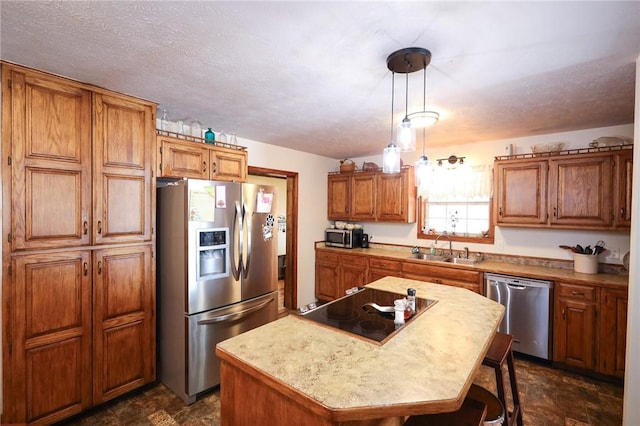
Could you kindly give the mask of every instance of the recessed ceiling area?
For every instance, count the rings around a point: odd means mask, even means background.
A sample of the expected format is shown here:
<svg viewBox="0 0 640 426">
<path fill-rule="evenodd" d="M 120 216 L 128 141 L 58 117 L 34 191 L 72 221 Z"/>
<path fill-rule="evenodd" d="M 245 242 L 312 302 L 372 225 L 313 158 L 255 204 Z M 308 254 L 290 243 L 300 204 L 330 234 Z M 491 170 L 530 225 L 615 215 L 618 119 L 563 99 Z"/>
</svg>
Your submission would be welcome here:
<svg viewBox="0 0 640 426">
<path fill-rule="evenodd" d="M 391 115 L 391 75 L 385 60 L 392 51 L 413 46 L 428 49 L 433 56 L 427 70 L 427 109 L 440 112 L 440 122 L 427 130 L 427 146 L 461 144 L 632 123 L 634 118 L 635 62 L 640 54 L 640 2 L 605 1 L 601 2 L 314 2 L 152 1 L 1 1 L 0 54 L 2 59 L 158 102 L 172 120 L 199 120 L 203 126 L 245 138 L 338 159 L 379 154 L 389 142 Z M 409 75 L 409 112 L 422 110 L 422 72 Z M 397 125 L 404 117 L 404 78 L 396 80 L 394 120 Z"/>
</svg>

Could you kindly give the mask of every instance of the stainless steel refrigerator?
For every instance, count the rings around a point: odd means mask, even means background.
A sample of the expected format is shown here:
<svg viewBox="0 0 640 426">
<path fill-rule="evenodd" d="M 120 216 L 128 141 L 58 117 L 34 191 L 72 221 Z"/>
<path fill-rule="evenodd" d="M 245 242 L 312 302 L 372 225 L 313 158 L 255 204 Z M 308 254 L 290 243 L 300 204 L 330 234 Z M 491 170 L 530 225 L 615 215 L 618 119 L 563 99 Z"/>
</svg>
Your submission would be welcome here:
<svg viewBox="0 0 640 426">
<path fill-rule="evenodd" d="M 215 355 L 215 347 L 218 342 L 277 319 L 277 225 L 275 217 L 276 189 L 270 186 L 189 179 L 159 185 L 157 192 L 157 251 L 159 370 L 160 380 L 188 404 L 193 403 L 199 394 L 219 384 L 220 380 L 219 361 Z"/>
</svg>

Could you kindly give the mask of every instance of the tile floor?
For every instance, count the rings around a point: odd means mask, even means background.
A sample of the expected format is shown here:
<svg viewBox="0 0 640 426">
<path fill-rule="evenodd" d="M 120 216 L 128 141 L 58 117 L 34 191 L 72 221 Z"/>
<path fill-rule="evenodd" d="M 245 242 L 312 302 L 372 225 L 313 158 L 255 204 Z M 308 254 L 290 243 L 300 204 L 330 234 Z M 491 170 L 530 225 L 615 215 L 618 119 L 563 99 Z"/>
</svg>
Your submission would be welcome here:
<svg viewBox="0 0 640 426">
<path fill-rule="evenodd" d="M 603 382 L 552 368 L 546 365 L 516 356 L 516 371 L 523 410 L 523 420 L 525 426 L 553 426 L 557 425 L 574 426 L 592 425 L 605 426 L 622 424 L 622 404 L 623 388 L 619 385 Z M 161 384 L 157 384 L 112 402 L 79 417 L 62 423 L 68 425 L 106 426 L 115 425 L 145 425 L 164 426 L 183 425 L 196 426 L 200 425 L 215 426 L 220 424 L 219 407 L 220 409 L 219 390 L 213 391 L 190 406 L 185 406 L 179 398 Z M 495 393 L 495 382 L 493 370 L 482 365 L 474 381 Z M 510 394 L 508 386 L 506 391 L 508 398 Z"/>
</svg>

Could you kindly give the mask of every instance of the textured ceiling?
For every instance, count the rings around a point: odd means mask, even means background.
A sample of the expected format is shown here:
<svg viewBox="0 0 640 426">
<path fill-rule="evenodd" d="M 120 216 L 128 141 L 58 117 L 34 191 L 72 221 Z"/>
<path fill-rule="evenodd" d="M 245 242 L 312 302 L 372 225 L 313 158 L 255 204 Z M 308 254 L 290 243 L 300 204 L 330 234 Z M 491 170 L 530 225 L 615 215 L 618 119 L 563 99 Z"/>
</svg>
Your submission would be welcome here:
<svg viewBox="0 0 640 426">
<path fill-rule="evenodd" d="M 622 124 L 633 123 L 635 62 L 640 54 L 640 2 L 359 2 L 67 1 L 0 1 L 0 54 L 3 59 L 158 102 L 172 120 L 197 118 L 205 126 L 246 138 L 336 158 L 353 157 L 379 153 L 389 141 L 391 110 L 391 74 L 386 67 L 386 56 L 398 49 L 412 46 L 425 47 L 433 53 L 427 72 L 427 108 L 439 111 L 442 119 L 427 131 L 427 146 L 467 143 Z M 409 74 L 409 112 L 422 109 L 422 73 Z M 404 75 L 396 75 L 395 123 L 404 116 Z"/>
</svg>

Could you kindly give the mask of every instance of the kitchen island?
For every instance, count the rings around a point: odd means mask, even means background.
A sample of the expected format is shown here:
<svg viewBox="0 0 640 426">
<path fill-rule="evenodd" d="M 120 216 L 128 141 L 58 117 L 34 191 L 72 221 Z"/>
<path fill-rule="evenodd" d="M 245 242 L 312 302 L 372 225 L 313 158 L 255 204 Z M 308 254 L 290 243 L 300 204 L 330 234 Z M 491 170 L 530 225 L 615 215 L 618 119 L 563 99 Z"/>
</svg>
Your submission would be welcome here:
<svg viewBox="0 0 640 426">
<path fill-rule="evenodd" d="M 216 351 L 221 361 L 221 425 L 400 425 L 407 415 L 452 411 L 459 408 L 486 353 L 504 313 L 503 306 L 468 290 L 435 284 L 393 277 L 385 277 L 366 286 L 405 295 L 408 287 L 416 288 L 418 297 L 438 301 L 433 306 L 407 323 L 386 343 L 379 345 L 340 331 L 321 326 L 295 315 L 291 315 L 218 344 Z"/>
</svg>

